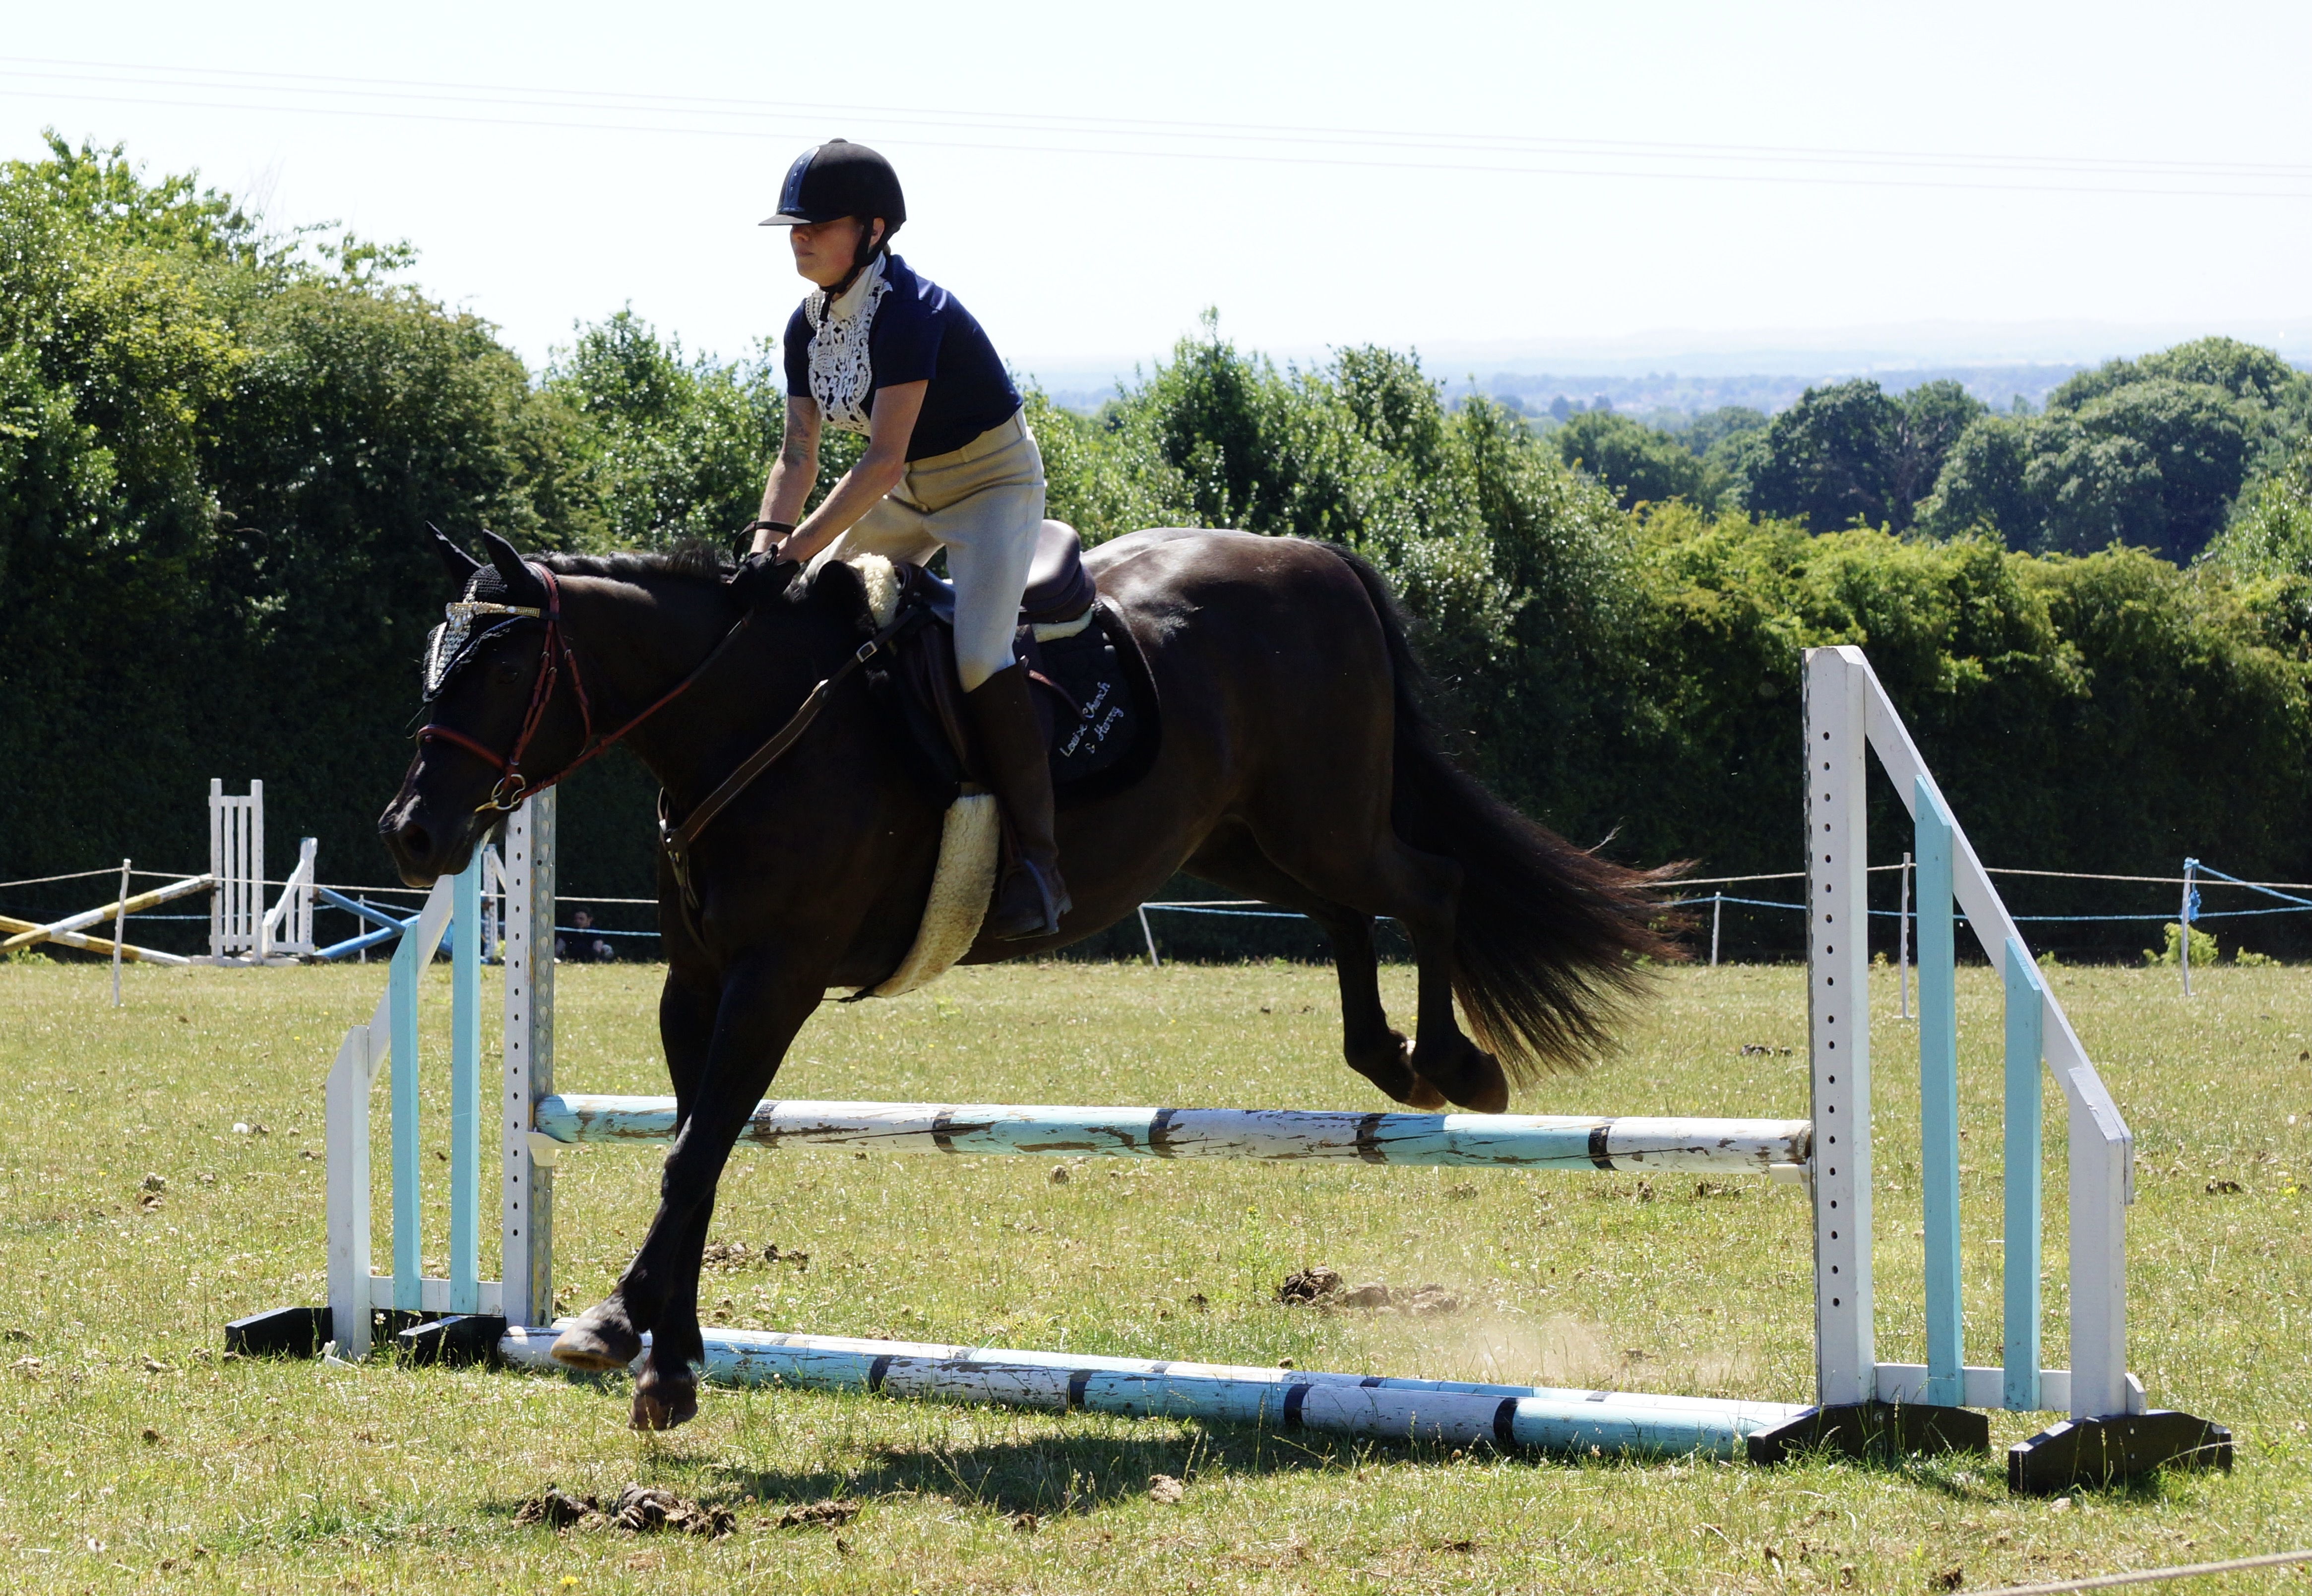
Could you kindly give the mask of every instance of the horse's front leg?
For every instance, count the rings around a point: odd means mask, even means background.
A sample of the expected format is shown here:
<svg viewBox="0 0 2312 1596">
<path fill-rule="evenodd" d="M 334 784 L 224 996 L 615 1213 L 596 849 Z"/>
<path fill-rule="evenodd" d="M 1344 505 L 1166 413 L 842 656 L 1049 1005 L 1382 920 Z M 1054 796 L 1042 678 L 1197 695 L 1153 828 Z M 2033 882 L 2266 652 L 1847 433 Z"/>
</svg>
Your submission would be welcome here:
<svg viewBox="0 0 2312 1596">
<path fill-rule="evenodd" d="M 609 1296 L 581 1316 L 556 1340 L 553 1355 L 568 1365 L 594 1369 L 622 1368 L 642 1352 L 642 1332 L 652 1332 L 651 1355 L 637 1382 L 633 1422 L 639 1428 L 665 1428 L 696 1414 L 694 1361 L 703 1353 L 696 1311 L 696 1283 L 716 1185 L 738 1135 L 764 1095 L 790 1042 L 821 998 L 823 980 L 803 978 L 792 966 L 766 955 L 739 961 L 725 973 L 701 1071 L 662 1171 L 661 1203 L 639 1251 Z"/>
</svg>

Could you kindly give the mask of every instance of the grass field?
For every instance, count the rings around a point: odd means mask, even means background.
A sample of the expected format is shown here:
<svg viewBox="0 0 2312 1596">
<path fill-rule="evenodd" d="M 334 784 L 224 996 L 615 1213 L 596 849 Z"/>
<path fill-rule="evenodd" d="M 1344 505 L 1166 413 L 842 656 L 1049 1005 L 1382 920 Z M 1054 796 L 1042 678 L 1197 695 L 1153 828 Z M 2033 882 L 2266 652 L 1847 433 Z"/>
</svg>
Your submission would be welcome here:
<svg viewBox="0 0 2312 1596">
<path fill-rule="evenodd" d="M 2232 1425 L 2238 1471 L 2054 1503 L 2010 1500 L 1998 1461 L 1778 1468 L 1463 1456 L 1174 1423 L 946 1408 L 806 1393 L 708 1391 L 699 1423 L 660 1440 L 628 1433 L 624 1390 L 548 1376 L 221 1360 L 219 1326 L 241 1312 L 323 1297 L 321 1079 L 345 1026 L 375 1004 L 383 969 L 127 971 L 120 1012 L 92 964 L 0 965 L 0 1263 L 13 1288 L 0 1311 L 0 1585 L 73 1590 L 608 1591 L 1935 1590 L 2249 1554 L 2312 1541 L 2312 1248 L 2304 1187 L 2312 1127 L 2312 989 L 2290 969 L 2204 970 L 2187 1001 L 2169 971 L 2060 970 L 2056 987 L 2138 1136 L 2141 1198 L 2131 1220 L 2132 1361 L 2154 1399 Z M 809 1252 L 809 1267 L 758 1265 L 710 1275 L 705 1302 L 723 1323 L 1149 1355 L 1806 1400 L 1811 1394 L 1808 1225 L 1801 1191 L 1765 1182 L 1282 1165 L 1089 1163 L 1055 1185 L 1047 1162 L 742 1153 L 725 1183 L 716 1237 Z M 782 1096 L 1362 1109 L 1382 1105 L 1337 1062 L 1337 1010 L 1327 969 L 1057 965 L 958 971 L 914 997 L 821 1011 L 780 1077 Z M 1796 967 L 1669 973 L 1611 1062 L 1523 1094 L 1521 1109 L 1804 1117 L 1803 978 Z M 1919 1356 L 1914 1058 L 1888 977 L 1878 992 L 1880 1355 Z M 1970 1359 L 1997 1362 L 1997 994 L 1987 971 L 1961 972 Z M 565 1090 L 662 1092 L 650 969 L 563 969 L 556 1079 Z M 623 1267 L 654 1198 L 654 1153 L 591 1148 L 565 1158 L 558 1183 L 560 1296 L 582 1307 Z M 516 1505 L 545 1485 L 608 1495 L 632 1480 L 736 1508 L 738 1530 L 722 1541 L 516 1524 Z M 1274 1296 L 1286 1272 L 1311 1262 L 1394 1285 L 1443 1284 L 1466 1304 L 1441 1319 L 1286 1309 Z M 2059 1112 L 2050 1094 L 2048 1363 L 2065 1357 Z M 862 1504 L 841 1530 L 774 1527 L 782 1508 L 836 1495 Z M 2270 1574 L 2199 1583 L 2194 1592 L 2312 1586 Z M 428 1134 L 444 1145 L 446 1069 L 433 1070 Z M 1187 1482 L 1177 1504 L 1149 1498 L 1155 1474 Z M 1391 1003 L 1409 1006 L 1409 972 L 1385 971 Z M 1994 1414 L 1997 1446 L 2037 1425 Z"/>
</svg>

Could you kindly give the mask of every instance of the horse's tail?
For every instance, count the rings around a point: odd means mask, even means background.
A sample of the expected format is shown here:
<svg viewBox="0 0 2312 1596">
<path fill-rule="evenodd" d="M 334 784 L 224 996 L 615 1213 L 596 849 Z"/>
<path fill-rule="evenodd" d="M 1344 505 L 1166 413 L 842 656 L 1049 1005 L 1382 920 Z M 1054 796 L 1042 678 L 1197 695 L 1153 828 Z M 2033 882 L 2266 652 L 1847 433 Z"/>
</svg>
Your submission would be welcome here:
<svg viewBox="0 0 2312 1596">
<path fill-rule="evenodd" d="M 1434 690 L 1410 642 L 1406 622 L 1385 579 L 1359 556 L 1337 550 L 1363 586 L 1381 623 L 1393 670 L 1395 709 L 1393 827 L 1400 837 L 1417 849 L 1453 858 L 1464 868 L 1455 934 L 1452 986 L 1476 1040 L 1520 1084 L 1558 1069 L 1578 1069 L 1608 1044 L 1615 1022 L 1646 978 L 1643 961 L 1679 959 L 1658 892 L 1683 866 L 1638 872 L 1613 864 L 1524 817 L 1450 760 L 1428 706 Z"/>
</svg>

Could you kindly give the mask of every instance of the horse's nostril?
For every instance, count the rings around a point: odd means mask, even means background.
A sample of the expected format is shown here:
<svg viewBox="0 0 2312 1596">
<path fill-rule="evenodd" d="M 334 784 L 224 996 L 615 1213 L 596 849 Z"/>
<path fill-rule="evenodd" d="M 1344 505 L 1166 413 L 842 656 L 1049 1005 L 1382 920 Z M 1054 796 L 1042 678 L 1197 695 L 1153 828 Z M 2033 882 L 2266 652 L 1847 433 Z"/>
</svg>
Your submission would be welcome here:
<svg viewBox="0 0 2312 1596">
<path fill-rule="evenodd" d="M 394 840 L 406 858 L 423 859 L 430 856 L 431 841 L 430 835 L 423 825 L 414 820 L 408 820 L 398 827 L 394 833 Z"/>
</svg>

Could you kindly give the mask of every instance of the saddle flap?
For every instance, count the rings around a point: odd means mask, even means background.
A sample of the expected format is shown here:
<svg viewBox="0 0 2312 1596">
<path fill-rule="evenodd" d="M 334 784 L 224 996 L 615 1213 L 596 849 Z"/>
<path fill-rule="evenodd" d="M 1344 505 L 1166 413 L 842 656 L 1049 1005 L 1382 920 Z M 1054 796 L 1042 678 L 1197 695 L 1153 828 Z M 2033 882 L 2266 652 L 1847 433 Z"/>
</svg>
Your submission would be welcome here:
<svg viewBox="0 0 2312 1596">
<path fill-rule="evenodd" d="M 1020 621 L 1031 625 L 1049 625 L 1075 620 L 1088 610 L 1097 594 L 1093 582 L 1082 563 L 1081 539 L 1074 529 L 1063 522 L 1043 520 L 1020 607 Z"/>
<path fill-rule="evenodd" d="M 1020 622 L 1025 625 L 1064 624 L 1084 616 L 1097 596 L 1096 585 L 1082 564 L 1080 536 L 1066 523 L 1046 519 L 1042 523 L 1020 605 Z M 941 624 L 953 627 L 958 596 L 952 583 L 919 565 L 902 564 L 898 566 L 904 597 L 923 602 Z"/>
</svg>

